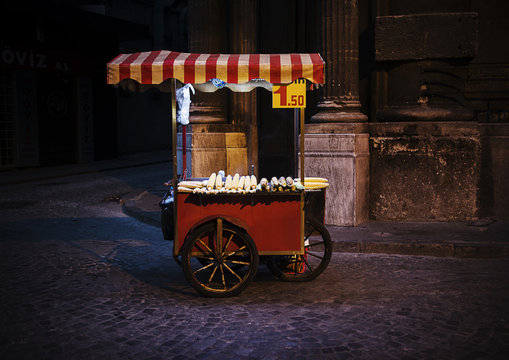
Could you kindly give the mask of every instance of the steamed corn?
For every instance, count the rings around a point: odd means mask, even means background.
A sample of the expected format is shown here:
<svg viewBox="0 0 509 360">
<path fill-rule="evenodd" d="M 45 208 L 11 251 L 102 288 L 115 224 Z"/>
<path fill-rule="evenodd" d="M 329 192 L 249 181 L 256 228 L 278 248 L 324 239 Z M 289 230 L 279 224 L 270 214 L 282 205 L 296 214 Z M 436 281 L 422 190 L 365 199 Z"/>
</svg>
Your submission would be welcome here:
<svg viewBox="0 0 509 360">
<path fill-rule="evenodd" d="M 236 190 L 240 190 L 244 188 L 245 176 L 241 176 L 238 182 L 238 184 L 236 188 L 238 189 Z"/>
<path fill-rule="evenodd" d="M 232 187 L 232 180 L 233 180 L 231 175 L 228 175 L 225 182 L 225 186 L 226 190 L 230 190 Z"/>
<path fill-rule="evenodd" d="M 181 186 L 186 187 L 192 189 L 196 188 L 200 188 L 204 186 L 203 185 L 201 181 L 182 181 L 178 183 L 178 186 Z"/>
<path fill-rule="evenodd" d="M 223 185 L 222 176 L 218 174 L 216 177 L 215 186 L 215 187 L 217 190 L 221 189 Z"/>
<path fill-rule="evenodd" d="M 207 185 L 207 189 L 210 190 L 212 190 L 214 188 L 216 180 L 216 173 L 212 173 L 209 178 Z"/>
<path fill-rule="evenodd" d="M 249 191 L 251 188 L 251 180 L 249 176 L 246 176 L 245 178 L 244 185 L 244 189 L 245 191 Z"/>
<path fill-rule="evenodd" d="M 329 184 L 324 182 L 316 182 L 306 181 L 304 185 L 305 189 L 320 189 L 329 187 Z"/>
<path fill-rule="evenodd" d="M 260 181 L 259 186 L 260 184 L 260 189 L 266 191 L 270 190 L 269 189 L 269 184 L 267 179 L 266 178 L 262 178 Z"/>
<path fill-rule="evenodd" d="M 306 182 L 313 182 L 328 183 L 328 180 L 326 178 L 316 177 L 305 177 L 304 180 Z M 296 178 L 295 181 L 300 181 L 300 178 Z"/>
<path fill-rule="evenodd" d="M 251 189 L 255 189 L 257 185 L 257 181 L 256 176 L 252 175 L 251 176 L 250 181 L 251 185 Z"/>
<path fill-rule="evenodd" d="M 240 179 L 240 177 L 238 173 L 236 173 L 233 178 L 232 182 L 232 186 L 231 188 L 236 190 L 238 186 L 238 183 Z"/>
<path fill-rule="evenodd" d="M 243 194 L 250 193 L 254 193 L 258 191 L 302 191 L 308 189 L 321 189 L 329 186 L 328 180 L 320 177 L 305 177 L 303 185 L 298 178 L 286 177 L 282 176 L 278 178 L 273 176 L 269 182 L 266 178 L 262 178 L 258 184 L 256 176 L 252 175 L 240 176 L 237 172 L 232 178 L 232 175 L 227 175 L 226 178 L 221 174 L 212 173 L 209 178 L 202 181 L 190 180 L 185 180 L 178 183 L 178 192 L 217 194 L 220 193 L 239 193 Z"/>
</svg>

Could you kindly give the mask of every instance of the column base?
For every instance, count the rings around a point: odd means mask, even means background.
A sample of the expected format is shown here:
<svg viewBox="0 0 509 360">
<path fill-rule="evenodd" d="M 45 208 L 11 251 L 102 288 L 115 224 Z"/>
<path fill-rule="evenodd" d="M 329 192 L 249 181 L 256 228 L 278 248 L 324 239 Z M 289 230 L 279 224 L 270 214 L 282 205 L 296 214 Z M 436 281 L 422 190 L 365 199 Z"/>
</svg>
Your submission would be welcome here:
<svg viewBox="0 0 509 360">
<path fill-rule="evenodd" d="M 311 117 L 311 122 L 315 123 L 334 122 L 362 122 L 367 121 L 367 116 L 359 112 L 355 113 L 347 112 L 320 112 Z"/>
<path fill-rule="evenodd" d="M 307 133 L 308 128 L 312 129 L 314 124 L 308 124 L 306 128 L 305 141 L 305 176 L 314 176 L 327 178 L 330 185 L 326 192 L 325 224 L 344 226 L 355 226 L 368 220 L 369 212 L 369 133 L 340 133 L 345 124 L 338 124 L 336 132 L 333 131 L 334 124 L 327 124 L 328 133 Z M 313 130 L 317 131 L 316 126 Z"/>
<path fill-rule="evenodd" d="M 313 123 L 344 122 L 366 122 L 368 119 L 366 115 L 360 112 L 360 104 L 358 100 L 353 100 L 344 99 L 336 101 L 330 100 L 324 101 L 318 104 L 319 112 L 311 117 L 310 121 Z"/>
<path fill-rule="evenodd" d="M 432 121 L 475 121 L 475 114 L 473 110 L 464 107 L 456 106 L 442 106 L 420 105 L 415 106 L 403 106 L 390 108 L 378 111 L 377 114 L 377 120 L 380 122 L 389 122 Z"/>
<path fill-rule="evenodd" d="M 186 155 L 188 172 L 186 177 L 208 177 L 212 173 L 220 170 L 224 170 L 226 174 L 233 174 L 237 173 L 246 175 L 248 173 L 246 137 L 244 133 L 235 132 L 229 133 L 220 133 L 194 132 L 188 128 L 187 133 Z M 182 133 L 179 131 L 178 136 L 177 153 L 178 171 L 182 175 L 182 166 L 183 162 L 182 151 Z"/>
</svg>

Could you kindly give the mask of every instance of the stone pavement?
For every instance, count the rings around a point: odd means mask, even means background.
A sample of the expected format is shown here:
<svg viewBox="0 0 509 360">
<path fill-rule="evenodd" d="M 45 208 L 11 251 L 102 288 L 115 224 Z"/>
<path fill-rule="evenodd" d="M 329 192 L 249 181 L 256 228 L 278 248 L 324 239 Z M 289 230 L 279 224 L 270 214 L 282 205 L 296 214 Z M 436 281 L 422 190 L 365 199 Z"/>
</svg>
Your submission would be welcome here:
<svg viewBox="0 0 509 360">
<path fill-rule="evenodd" d="M 212 299 L 199 296 L 187 282 L 180 267 L 172 260 L 172 243 L 163 240 L 160 229 L 135 220 L 124 214 L 116 197 L 147 184 L 148 193 L 156 194 L 163 189 L 159 179 L 167 173 L 166 163 L 4 186 L 0 187 L 0 353 L 0 359 L 87 359 L 242 359 L 432 359 L 509 359 L 509 258 L 474 259 L 469 258 L 335 252 L 326 270 L 314 282 L 290 283 L 277 280 L 264 265 L 260 266 L 253 282 L 236 298 Z M 415 237 L 422 239 L 424 234 L 416 232 Z"/>
</svg>

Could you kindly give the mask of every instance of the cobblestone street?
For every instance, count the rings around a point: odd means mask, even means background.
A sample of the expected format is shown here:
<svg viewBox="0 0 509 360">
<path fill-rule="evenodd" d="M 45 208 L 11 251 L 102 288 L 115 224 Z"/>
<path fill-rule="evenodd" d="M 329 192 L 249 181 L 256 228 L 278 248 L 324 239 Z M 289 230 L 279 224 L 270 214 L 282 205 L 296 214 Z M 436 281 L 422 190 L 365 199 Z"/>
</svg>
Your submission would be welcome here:
<svg viewBox="0 0 509 360">
<path fill-rule="evenodd" d="M 262 264 L 254 281 L 237 298 L 211 299 L 199 296 L 185 280 L 182 270 L 173 260 L 171 243 L 163 240 L 160 229 L 137 221 L 123 214 L 114 196 L 128 192 L 143 182 L 143 174 L 159 168 L 154 166 L 19 185 L 0 187 L 1 248 L 0 263 L 1 297 L 0 358 L 5 359 L 372 359 L 505 359 L 509 357 L 509 259 L 467 259 L 388 255 L 334 253 L 328 268 L 317 280 L 306 283 L 287 283 L 277 280 Z"/>
</svg>

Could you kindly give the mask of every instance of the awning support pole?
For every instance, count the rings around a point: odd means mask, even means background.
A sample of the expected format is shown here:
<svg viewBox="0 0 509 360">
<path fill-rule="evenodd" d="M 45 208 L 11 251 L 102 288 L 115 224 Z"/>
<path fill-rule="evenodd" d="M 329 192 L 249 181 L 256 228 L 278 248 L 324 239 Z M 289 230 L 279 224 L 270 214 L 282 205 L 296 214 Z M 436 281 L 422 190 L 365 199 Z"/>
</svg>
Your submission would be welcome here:
<svg viewBox="0 0 509 360">
<path fill-rule="evenodd" d="M 299 147 L 300 149 L 299 140 L 299 110 L 298 108 L 294 108 L 294 160 L 294 165 L 295 169 L 293 174 L 294 178 L 298 178 L 299 176 Z"/>
<path fill-rule="evenodd" d="M 300 108 L 300 156 L 300 180 L 302 185 L 305 186 L 304 169 L 304 158 L 305 152 L 304 154 L 305 148 L 304 142 L 305 120 L 305 108 Z M 305 238 L 304 240 L 305 232 L 305 190 L 303 190 L 300 195 L 301 209 L 301 222 L 300 226 L 301 228 L 301 250 L 304 255 L 304 245 Z"/>
<path fill-rule="evenodd" d="M 182 125 L 182 152 L 183 170 L 182 172 L 183 180 L 186 180 L 187 178 L 187 139 L 186 130 L 187 126 L 186 125 Z"/>
<path fill-rule="evenodd" d="M 304 179 L 304 141 L 305 119 L 305 108 L 300 108 L 300 152 L 301 156 L 300 163 L 300 177 L 302 185 L 304 185 L 305 180 Z"/>
<path fill-rule="evenodd" d="M 176 82 L 175 78 L 171 78 L 171 105 L 172 137 L 172 148 L 173 170 L 173 181 L 174 211 L 173 215 L 174 219 L 174 256 L 176 256 L 178 251 L 177 230 L 178 226 L 177 217 L 177 199 L 178 193 L 177 189 L 178 177 L 177 171 L 178 166 L 177 161 L 177 132 L 176 109 Z"/>
</svg>

